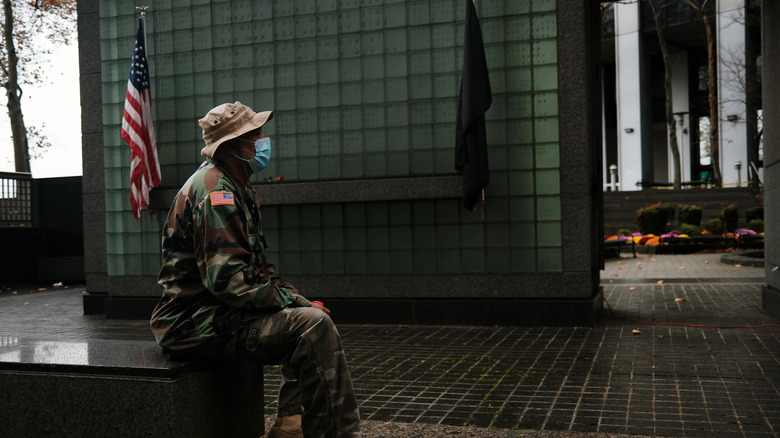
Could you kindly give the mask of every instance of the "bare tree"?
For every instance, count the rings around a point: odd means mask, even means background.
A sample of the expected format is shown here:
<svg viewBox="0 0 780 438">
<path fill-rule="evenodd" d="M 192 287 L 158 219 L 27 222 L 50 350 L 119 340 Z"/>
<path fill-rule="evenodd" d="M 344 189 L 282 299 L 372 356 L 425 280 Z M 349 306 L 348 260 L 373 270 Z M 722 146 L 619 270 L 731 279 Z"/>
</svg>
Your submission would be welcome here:
<svg viewBox="0 0 780 438">
<path fill-rule="evenodd" d="M 41 55 L 49 55 L 57 44 L 67 44 L 75 27 L 76 19 L 76 0 L 3 0 L 3 40 L 0 46 L 0 85 L 5 88 L 14 149 L 15 171 L 30 173 L 30 150 L 28 136 L 31 132 L 41 146 L 46 144 L 45 136 L 41 135 L 38 129 L 29 130 L 25 125 L 22 109 L 23 86 L 38 84 L 44 79 L 44 68 L 40 65 Z M 47 39 L 46 44 L 41 44 L 41 37 Z"/>
<path fill-rule="evenodd" d="M 695 10 L 702 16 L 707 41 L 708 69 L 708 96 L 710 121 L 709 126 L 709 142 L 711 149 L 711 163 L 713 171 L 713 183 L 715 187 L 720 187 L 722 183 L 722 177 L 720 167 L 720 158 L 718 118 L 718 106 L 716 89 L 715 48 L 714 38 L 711 25 L 705 9 L 710 0 L 685 0 L 688 5 Z"/>
<path fill-rule="evenodd" d="M 678 191 L 682 186 L 681 156 L 677 134 L 676 121 L 673 111 L 672 75 L 671 64 L 669 57 L 669 47 L 666 39 L 665 30 L 661 21 L 661 16 L 665 8 L 675 3 L 677 0 L 669 1 L 663 4 L 659 4 L 657 0 L 648 0 L 652 10 L 664 66 L 665 106 L 665 112 L 667 127 L 667 131 L 669 138 L 669 147 L 672 155 L 673 169 L 674 174 L 673 181 L 673 188 Z"/>
</svg>

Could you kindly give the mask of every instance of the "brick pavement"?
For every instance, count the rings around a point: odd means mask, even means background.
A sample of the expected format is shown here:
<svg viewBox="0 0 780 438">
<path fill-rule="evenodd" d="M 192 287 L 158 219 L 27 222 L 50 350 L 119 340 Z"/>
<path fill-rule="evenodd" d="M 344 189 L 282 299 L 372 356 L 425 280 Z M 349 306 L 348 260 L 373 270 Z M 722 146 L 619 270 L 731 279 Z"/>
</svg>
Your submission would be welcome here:
<svg viewBox="0 0 780 438">
<path fill-rule="evenodd" d="M 610 436 L 733 437 L 777 437 L 780 433 L 780 326 L 759 307 L 763 269 L 722 264 L 718 253 L 689 256 L 639 254 L 636 260 L 629 255 L 607 261 L 602 276 L 605 297 L 617 315 L 606 310 L 594 327 L 515 327 L 340 325 L 368 436 L 419 437 L 599 437 Z M 13 291 L 3 286 L 0 295 L 0 336 L 45 337 L 53 339 L 150 339 L 146 321 L 108 321 L 99 316 L 81 316 L 81 288 Z M 278 373 L 270 365 L 266 370 L 266 416 L 273 416 Z M 721 328 L 717 326 L 757 326 L 773 323 L 773 327 Z"/>
</svg>

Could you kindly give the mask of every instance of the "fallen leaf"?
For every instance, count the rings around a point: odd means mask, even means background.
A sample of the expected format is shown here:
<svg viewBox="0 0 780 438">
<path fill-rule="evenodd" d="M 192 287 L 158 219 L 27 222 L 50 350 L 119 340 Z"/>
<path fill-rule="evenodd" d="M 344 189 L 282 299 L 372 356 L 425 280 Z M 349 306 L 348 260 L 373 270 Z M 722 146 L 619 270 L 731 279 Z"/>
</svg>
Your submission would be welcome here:
<svg viewBox="0 0 780 438">
<path fill-rule="evenodd" d="M 617 264 L 622 264 L 623 262 L 622 261 L 618 261 L 618 262 L 615 263 Z"/>
<path fill-rule="evenodd" d="M 637 287 L 635 287 L 631 286 L 633 287 L 628 288 L 633 291 L 637 290 Z"/>
<path fill-rule="evenodd" d="M 680 270 L 684 270 L 685 268 L 685 266 L 680 266 L 679 268 Z"/>
<path fill-rule="evenodd" d="M 634 334 L 641 334 L 641 331 L 637 329 L 633 329 L 632 332 Z"/>
<path fill-rule="evenodd" d="M 616 274 L 613 274 L 613 277 L 617 277 L 620 275 Z"/>
<path fill-rule="evenodd" d="M 665 336 L 661 335 L 657 335 L 658 338 L 662 338 Z"/>
<path fill-rule="evenodd" d="M 656 261 L 656 258 L 651 258 L 651 261 L 654 262 Z"/>
<path fill-rule="evenodd" d="M 664 283 L 664 281 L 662 280 L 658 280 L 657 283 L 658 284 L 660 285 Z"/>
<path fill-rule="evenodd" d="M 30 304 L 30 302 L 25 302 L 24 305 L 26 306 Z"/>
<path fill-rule="evenodd" d="M 623 266 L 619 267 L 619 270 L 625 270 L 625 267 L 621 267 Z"/>
<path fill-rule="evenodd" d="M 740 264 L 735 264 L 734 266 L 737 268 L 741 268 L 743 266 Z"/>
<path fill-rule="evenodd" d="M 43 291 L 47 290 L 47 288 L 38 288 L 38 291 Z"/>
<path fill-rule="evenodd" d="M 678 302 L 683 302 L 686 300 L 683 298 L 675 298 L 675 300 L 673 301 Z"/>
<path fill-rule="evenodd" d="M 13 291 L 12 293 L 13 295 L 17 295 L 18 293 L 18 291 Z"/>
<path fill-rule="evenodd" d="M 709 264 L 709 260 L 705 260 L 704 262 L 705 264 Z"/>
</svg>

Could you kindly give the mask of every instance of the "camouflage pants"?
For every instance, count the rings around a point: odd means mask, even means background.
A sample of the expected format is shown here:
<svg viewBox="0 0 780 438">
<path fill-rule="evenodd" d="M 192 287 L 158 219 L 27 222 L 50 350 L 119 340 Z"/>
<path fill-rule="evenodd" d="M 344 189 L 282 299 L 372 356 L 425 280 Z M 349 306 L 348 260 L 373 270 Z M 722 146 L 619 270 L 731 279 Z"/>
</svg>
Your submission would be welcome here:
<svg viewBox="0 0 780 438">
<path fill-rule="evenodd" d="M 351 381 L 340 336 L 330 317 L 320 310 L 308 307 L 283 308 L 280 312 L 252 316 L 250 324 L 236 334 L 235 343 L 236 353 L 242 356 L 248 354 L 266 364 L 282 364 L 282 383 L 279 396 L 278 415 L 283 416 L 301 414 L 305 438 L 336 437 L 352 438 L 360 436 L 358 407 Z"/>
</svg>

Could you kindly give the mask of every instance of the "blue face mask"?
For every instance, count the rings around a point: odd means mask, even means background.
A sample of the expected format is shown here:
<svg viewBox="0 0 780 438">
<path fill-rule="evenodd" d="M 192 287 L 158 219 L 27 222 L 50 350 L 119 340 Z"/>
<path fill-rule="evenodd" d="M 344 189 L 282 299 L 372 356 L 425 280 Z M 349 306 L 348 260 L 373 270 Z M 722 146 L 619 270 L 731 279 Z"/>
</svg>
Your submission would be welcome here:
<svg viewBox="0 0 780 438">
<path fill-rule="evenodd" d="M 266 168 L 271 156 L 271 142 L 269 137 L 265 137 L 259 139 L 254 142 L 255 149 L 255 153 L 254 157 L 248 160 L 240 157 L 239 158 L 249 163 L 251 169 L 256 173 L 261 171 Z"/>
</svg>

